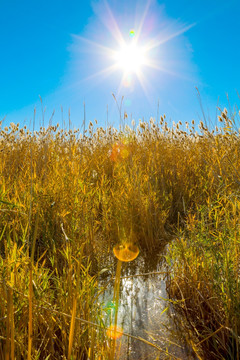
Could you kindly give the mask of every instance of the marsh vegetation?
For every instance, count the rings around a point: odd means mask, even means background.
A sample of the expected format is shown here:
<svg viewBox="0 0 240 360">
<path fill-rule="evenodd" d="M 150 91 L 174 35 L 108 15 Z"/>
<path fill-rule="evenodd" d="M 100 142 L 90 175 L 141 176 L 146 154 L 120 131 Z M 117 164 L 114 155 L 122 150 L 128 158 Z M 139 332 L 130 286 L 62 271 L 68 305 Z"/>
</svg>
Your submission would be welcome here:
<svg viewBox="0 0 240 360">
<path fill-rule="evenodd" d="M 2 125 L 0 137 L 0 359 L 112 359 L 119 357 L 122 338 L 131 339 L 131 335 L 116 326 L 119 296 L 121 289 L 121 264 L 125 259 L 118 260 L 114 257 L 127 247 L 129 260 L 133 254 L 131 280 L 133 284 L 137 275 L 138 250 L 150 264 L 156 254 L 163 254 L 165 260 L 166 284 L 169 305 L 166 310 L 174 320 L 182 339 L 192 350 L 189 359 L 237 359 L 240 355 L 240 239 L 240 139 L 237 124 L 238 114 L 229 116 L 225 108 L 218 118 L 219 126 L 210 130 L 202 121 L 197 128 L 193 122 L 184 126 L 180 122 L 169 127 L 164 115 L 158 122 L 151 118 L 149 123 L 139 121 L 139 125 L 124 126 L 121 131 L 110 127 L 104 129 L 91 122 L 83 135 L 78 129 L 61 129 L 58 125 L 33 131 L 14 123 L 7 128 Z M 151 359 L 169 359 L 180 358 L 168 351 L 168 346 L 158 348 L 151 334 L 152 341 L 146 339 L 145 344 L 156 351 Z M 114 316 L 111 324 L 107 316 L 109 310 L 102 304 L 103 294 L 111 287 L 114 291 Z M 125 358 L 133 359 L 130 349 L 126 347 Z M 134 336 L 135 344 L 145 340 Z M 162 308 L 159 312 L 159 325 L 161 321 Z"/>
</svg>

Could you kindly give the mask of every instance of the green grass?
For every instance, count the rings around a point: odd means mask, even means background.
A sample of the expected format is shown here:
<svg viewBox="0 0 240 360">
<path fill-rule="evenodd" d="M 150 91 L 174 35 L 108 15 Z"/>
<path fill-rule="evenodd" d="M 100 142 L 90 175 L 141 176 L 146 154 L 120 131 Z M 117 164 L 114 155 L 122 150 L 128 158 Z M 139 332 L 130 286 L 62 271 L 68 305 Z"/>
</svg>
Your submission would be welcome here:
<svg viewBox="0 0 240 360">
<path fill-rule="evenodd" d="M 202 122 L 197 129 L 194 123 L 186 125 L 186 130 L 179 123 L 170 128 L 163 116 L 158 124 L 152 118 L 149 124 L 141 122 L 134 131 L 129 126 L 122 130 L 95 128 L 91 122 L 87 132 L 83 137 L 78 130 L 65 131 L 57 125 L 31 133 L 28 129 L 12 124 L 9 129 L 1 128 L 0 136 L 0 291 L 3 295 L 0 299 L 0 359 L 28 359 L 108 359 L 111 355 L 111 340 L 106 336 L 105 311 L 99 299 L 104 287 L 98 284 L 98 274 L 108 265 L 106 259 L 115 244 L 124 241 L 135 243 L 146 256 L 150 256 L 171 239 L 167 256 L 169 266 L 168 291 L 180 319 L 178 326 L 182 327 L 189 342 L 199 359 L 235 359 L 239 354 L 240 325 L 239 320 L 240 301 L 239 296 L 239 225 L 240 141 L 235 118 L 230 119 L 225 109 L 219 119 L 220 127 L 211 132 Z"/>
</svg>

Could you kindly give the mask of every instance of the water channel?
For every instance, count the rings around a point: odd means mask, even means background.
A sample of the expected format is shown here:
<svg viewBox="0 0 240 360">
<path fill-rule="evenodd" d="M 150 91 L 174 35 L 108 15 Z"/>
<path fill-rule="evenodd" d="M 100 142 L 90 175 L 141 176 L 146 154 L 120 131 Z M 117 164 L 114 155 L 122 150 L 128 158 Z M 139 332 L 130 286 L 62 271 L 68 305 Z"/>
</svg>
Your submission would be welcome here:
<svg viewBox="0 0 240 360">
<path fill-rule="evenodd" d="M 131 335 L 133 337 L 122 336 L 120 340 L 118 338 L 118 351 L 115 358 L 122 360 L 138 360 L 175 359 L 190 360 L 195 358 L 184 343 L 174 321 L 174 312 L 172 308 L 170 312 L 171 303 L 166 300 L 168 297 L 166 289 L 166 267 L 163 253 L 159 254 L 154 253 L 147 257 L 141 254 L 131 263 L 123 263 L 121 274 L 119 306 L 118 313 L 118 326 L 122 328 L 124 333 Z M 106 309 L 106 324 L 109 325 L 111 316 L 113 318 L 114 307 L 113 302 L 114 276 L 116 268 L 116 263 L 111 265 L 112 279 L 103 296 L 102 301 Z M 136 338 L 139 337 L 162 349 L 162 351 Z M 113 262 L 113 256 L 109 261 Z"/>
</svg>

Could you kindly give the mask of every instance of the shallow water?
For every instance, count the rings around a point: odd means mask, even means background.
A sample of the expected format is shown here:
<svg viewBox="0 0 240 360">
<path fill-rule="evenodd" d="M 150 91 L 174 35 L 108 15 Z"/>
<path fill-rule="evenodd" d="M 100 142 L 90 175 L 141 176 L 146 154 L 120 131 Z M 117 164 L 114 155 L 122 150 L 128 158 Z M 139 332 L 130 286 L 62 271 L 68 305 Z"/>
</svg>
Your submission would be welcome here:
<svg viewBox="0 0 240 360">
<path fill-rule="evenodd" d="M 143 256 L 139 256 L 133 263 L 123 263 L 121 275 L 120 292 L 118 316 L 118 324 L 123 330 L 123 332 L 135 337 L 139 337 L 162 349 L 161 351 L 137 339 L 125 336 L 122 336 L 121 340 L 117 340 L 119 352 L 117 357 L 121 360 L 164 359 L 176 358 L 181 359 L 193 359 L 188 353 L 187 349 L 179 335 L 180 335 L 174 323 L 174 314 L 169 309 L 170 302 L 163 300 L 168 298 L 166 290 L 166 269 L 162 257 L 158 256 L 157 263 L 153 272 L 152 265 L 147 263 Z M 106 312 L 106 325 L 109 326 L 113 321 L 115 310 L 114 304 L 112 303 L 113 297 L 114 279 L 107 288 L 102 299 Z M 153 259 L 154 264 L 157 259 Z"/>
</svg>

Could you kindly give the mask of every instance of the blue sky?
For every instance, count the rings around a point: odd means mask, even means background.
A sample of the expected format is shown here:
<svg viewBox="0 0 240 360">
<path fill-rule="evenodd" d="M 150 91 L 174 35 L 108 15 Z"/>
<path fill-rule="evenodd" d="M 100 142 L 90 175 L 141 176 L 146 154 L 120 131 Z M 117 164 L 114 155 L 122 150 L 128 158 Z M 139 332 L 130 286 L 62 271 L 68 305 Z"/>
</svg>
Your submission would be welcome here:
<svg viewBox="0 0 240 360">
<path fill-rule="evenodd" d="M 200 120 L 203 116 L 195 86 L 199 89 L 204 112 L 209 122 L 215 123 L 216 107 L 228 107 L 227 93 L 232 107 L 239 104 L 240 80 L 239 60 L 240 56 L 239 37 L 240 33 L 239 26 L 240 2 L 236 0 L 207 0 L 135 1 L 130 0 L 114 1 L 62 1 L 24 1 L 0 0 L 1 27 L 0 32 L 0 81 L 0 119 L 6 116 L 4 124 L 12 122 L 28 125 L 32 124 L 34 108 L 36 108 L 36 128 L 43 123 L 40 94 L 45 111 L 44 120 L 46 126 L 55 108 L 55 113 L 52 122 L 62 124 L 62 117 L 68 124 L 68 111 L 70 107 L 72 125 L 77 128 L 83 124 L 83 103 L 86 103 L 86 118 L 87 122 L 97 119 L 99 126 L 112 125 L 119 126 L 118 108 L 112 95 L 114 92 L 119 105 L 123 95 L 122 112 L 128 112 L 128 123 L 132 117 L 137 121 L 141 118 L 147 119 L 165 114 L 169 122 Z M 122 40 L 128 45 L 134 40 L 130 35 L 130 30 L 134 30 L 134 39 L 141 48 L 147 49 L 147 59 L 136 74 L 133 69 L 126 75 L 124 69 L 116 65 L 116 57 L 112 56 L 114 50 L 117 55 Z"/>
</svg>

